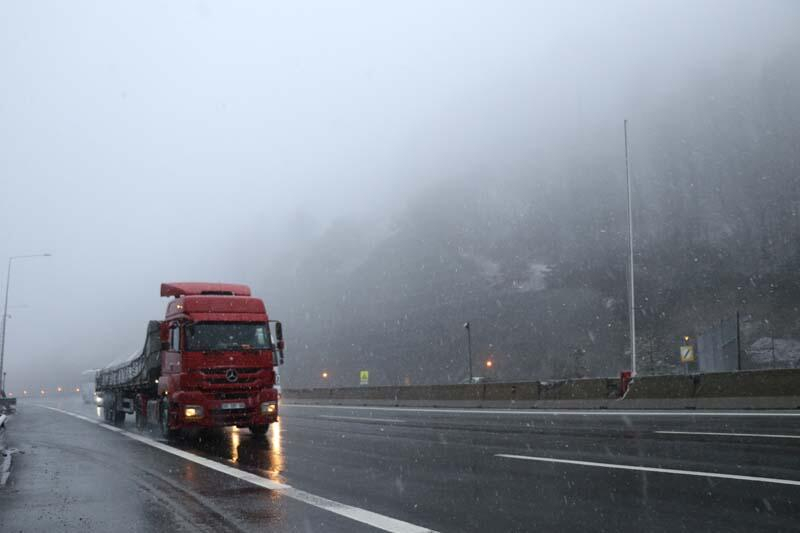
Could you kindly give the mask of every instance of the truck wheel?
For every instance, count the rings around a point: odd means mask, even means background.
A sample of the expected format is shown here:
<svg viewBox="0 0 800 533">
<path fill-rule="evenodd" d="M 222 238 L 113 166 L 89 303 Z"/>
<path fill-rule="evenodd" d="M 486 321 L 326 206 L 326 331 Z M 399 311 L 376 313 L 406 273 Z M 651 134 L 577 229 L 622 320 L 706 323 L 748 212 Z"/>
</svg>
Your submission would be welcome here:
<svg viewBox="0 0 800 533">
<path fill-rule="evenodd" d="M 141 432 L 144 430 L 146 421 L 145 422 L 145 417 L 141 410 L 135 410 L 135 425 L 138 431 Z"/>
<path fill-rule="evenodd" d="M 103 399 L 103 415 L 104 419 L 108 424 L 113 422 L 112 416 L 113 418 L 114 406 L 113 397 L 109 394 L 104 394 Z"/>
<path fill-rule="evenodd" d="M 264 438 L 267 433 L 269 426 L 267 425 L 259 425 L 257 426 L 250 426 L 249 429 L 252 435 L 256 438 Z"/>
<path fill-rule="evenodd" d="M 164 439 L 169 440 L 174 438 L 177 432 L 174 430 L 169 428 L 169 424 L 168 417 L 169 417 L 168 402 L 165 400 L 162 404 L 160 422 L 161 435 Z"/>
<path fill-rule="evenodd" d="M 147 408 L 142 406 L 146 406 L 146 402 L 140 394 L 135 397 L 134 414 L 135 412 L 135 424 L 138 431 L 141 432 L 145 430 L 146 424 L 146 413 L 142 410 Z"/>
</svg>

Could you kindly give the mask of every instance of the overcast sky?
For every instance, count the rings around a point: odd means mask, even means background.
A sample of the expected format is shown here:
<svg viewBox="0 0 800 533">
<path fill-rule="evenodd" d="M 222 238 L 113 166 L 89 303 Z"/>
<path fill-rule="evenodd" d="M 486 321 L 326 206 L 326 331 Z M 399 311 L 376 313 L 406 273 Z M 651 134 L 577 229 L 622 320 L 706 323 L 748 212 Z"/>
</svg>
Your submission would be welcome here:
<svg viewBox="0 0 800 533">
<path fill-rule="evenodd" d="M 157 296 L 161 281 L 214 280 L 262 284 L 273 266 L 263 260 L 268 250 L 277 259 L 299 213 L 321 228 L 335 217 L 389 212 L 437 179 L 478 172 L 501 173 L 517 160 L 573 143 L 614 142 L 624 116 L 632 119 L 696 74 L 736 60 L 743 69 L 759 69 L 762 56 L 777 52 L 800 26 L 796 1 L 638 2 L 437 1 L 375 2 L 43 2 L 5 0 L 0 6 L 0 257 L 49 251 L 54 257 L 15 261 L 12 275 L 6 356 L 10 391 L 73 380 L 75 372 L 125 355 L 140 346 L 148 319 L 163 317 L 165 302 Z"/>
</svg>

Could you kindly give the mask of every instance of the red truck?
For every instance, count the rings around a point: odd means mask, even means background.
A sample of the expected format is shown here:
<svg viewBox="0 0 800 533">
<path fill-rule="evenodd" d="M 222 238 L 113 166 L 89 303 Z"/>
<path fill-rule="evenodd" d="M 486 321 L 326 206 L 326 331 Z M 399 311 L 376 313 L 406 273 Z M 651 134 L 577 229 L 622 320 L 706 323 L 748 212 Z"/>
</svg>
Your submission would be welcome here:
<svg viewBox="0 0 800 533">
<path fill-rule="evenodd" d="M 108 422 L 121 425 L 127 414 L 135 414 L 137 428 L 142 429 L 149 425 L 158 426 L 163 437 L 170 438 L 180 431 L 216 428 L 226 426 L 248 427 L 254 435 L 263 436 L 271 423 L 278 420 L 278 393 L 275 387 L 277 366 L 283 363 L 284 342 L 281 322 L 269 320 L 263 300 L 251 296 L 249 287 L 237 284 L 207 283 L 166 283 L 161 285 L 161 297 L 175 297 L 168 304 L 164 321 L 149 321 L 143 349 L 126 362 L 97 371 L 95 378 L 97 400 Z M 274 323 L 274 337 L 269 326 Z"/>
</svg>

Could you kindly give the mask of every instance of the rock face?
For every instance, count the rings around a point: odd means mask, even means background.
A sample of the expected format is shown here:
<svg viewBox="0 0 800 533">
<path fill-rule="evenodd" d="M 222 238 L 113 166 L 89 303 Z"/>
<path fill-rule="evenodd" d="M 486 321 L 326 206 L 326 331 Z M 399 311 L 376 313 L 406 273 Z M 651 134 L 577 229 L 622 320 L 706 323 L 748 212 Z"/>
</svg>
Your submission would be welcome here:
<svg viewBox="0 0 800 533">
<path fill-rule="evenodd" d="M 493 358 L 492 377 L 507 380 L 613 375 L 630 367 L 626 294 L 627 224 L 624 166 L 619 139 L 595 138 L 580 149 L 541 155 L 501 172 L 488 170 L 467 180 L 448 176 L 395 211 L 367 221 L 341 220 L 281 259 L 280 272 L 263 290 L 293 333 L 292 354 L 297 364 L 284 368 L 284 379 L 294 387 L 318 385 L 319 370 L 335 367 L 343 382 L 331 376 L 330 386 L 358 385 L 358 370 L 370 369 L 370 385 L 457 383 L 467 377 L 467 348 L 463 322 L 471 321 L 474 365 Z M 683 372 L 678 360 L 680 338 L 698 335 L 739 311 L 742 317 L 741 342 L 744 367 L 797 365 L 800 333 L 800 282 L 796 275 L 800 262 L 800 131 L 793 117 L 800 116 L 800 74 L 791 55 L 777 56 L 758 73 L 746 73 L 732 63 L 707 78 L 700 77 L 642 117 L 652 128 L 637 134 L 634 162 L 634 203 L 639 371 Z M 776 335 L 774 362 L 771 338 Z"/>
</svg>

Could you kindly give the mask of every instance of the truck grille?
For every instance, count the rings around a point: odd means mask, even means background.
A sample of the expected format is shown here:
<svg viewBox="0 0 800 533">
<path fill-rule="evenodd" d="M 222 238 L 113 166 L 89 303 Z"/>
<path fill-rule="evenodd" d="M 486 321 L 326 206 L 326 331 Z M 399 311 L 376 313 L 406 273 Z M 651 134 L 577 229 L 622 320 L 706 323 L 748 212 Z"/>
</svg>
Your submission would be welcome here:
<svg viewBox="0 0 800 533">
<path fill-rule="evenodd" d="M 221 368 L 201 368 L 197 370 L 195 375 L 200 378 L 199 386 L 202 388 L 210 386 L 217 389 L 226 388 L 249 388 L 253 386 L 258 386 L 258 382 L 268 380 L 270 375 L 270 370 L 265 368 L 237 367 Z M 234 370 L 238 378 L 234 381 L 229 381 L 226 375 L 229 370 Z"/>
<path fill-rule="evenodd" d="M 228 368 L 202 368 L 197 370 L 205 374 L 216 375 L 220 375 L 224 376 Z M 233 367 L 239 375 L 250 374 L 256 373 L 261 370 L 267 370 L 260 368 L 241 368 Z"/>
<path fill-rule="evenodd" d="M 248 392 L 220 392 L 209 395 L 213 398 L 219 400 L 245 399 L 246 399 L 252 396 L 252 393 Z"/>
<path fill-rule="evenodd" d="M 229 382 L 226 378 L 215 378 L 207 379 L 206 382 L 210 384 L 246 384 L 254 382 L 257 379 L 253 377 L 239 377 L 235 382 Z"/>
</svg>

